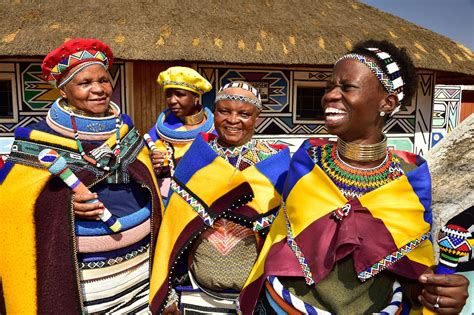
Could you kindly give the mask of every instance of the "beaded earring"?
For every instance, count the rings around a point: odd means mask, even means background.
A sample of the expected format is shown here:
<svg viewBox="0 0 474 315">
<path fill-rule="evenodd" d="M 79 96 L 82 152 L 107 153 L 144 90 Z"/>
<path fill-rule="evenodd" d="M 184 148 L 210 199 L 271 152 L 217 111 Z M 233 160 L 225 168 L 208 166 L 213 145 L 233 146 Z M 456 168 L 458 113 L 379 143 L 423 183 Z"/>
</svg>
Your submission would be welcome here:
<svg viewBox="0 0 474 315">
<path fill-rule="evenodd" d="M 386 113 L 382 111 L 382 113 L 381 111 L 379 115 L 382 117 L 384 117 Z"/>
</svg>

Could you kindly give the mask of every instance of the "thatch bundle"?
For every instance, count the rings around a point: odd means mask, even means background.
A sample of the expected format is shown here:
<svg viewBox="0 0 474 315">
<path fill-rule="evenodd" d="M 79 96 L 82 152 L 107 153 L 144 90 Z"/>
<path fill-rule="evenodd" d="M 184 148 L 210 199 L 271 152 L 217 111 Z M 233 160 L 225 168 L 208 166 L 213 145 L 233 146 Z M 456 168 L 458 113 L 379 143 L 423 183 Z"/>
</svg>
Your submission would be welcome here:
<svg viewBox="0 0 474 315">
<path fill-rule="evenodd" d="M 132 60 L 219 62 L 248 64 L 317 65 L 333 64 L 336 58 L 352 47 L 358 41 L 369 38 L 387 39 L 407 48 L 414 60 L 417 68 L 474 75 L 474 55 L 471 50 L 445 37 L 394 16 L 353 0 L 316 1 L 312 0 L 245 0 L 241 1 L 219 0 L 191 1 L 187 0 L 123 1 L 113 0 L 91 1 L 31 1 L 17 0 L 0 4 L 0 56 L 43 56 L 64 40 L 76 37 L 93 37 L 101 39 L 110 45 L 118 58 Z"/>
</svg>

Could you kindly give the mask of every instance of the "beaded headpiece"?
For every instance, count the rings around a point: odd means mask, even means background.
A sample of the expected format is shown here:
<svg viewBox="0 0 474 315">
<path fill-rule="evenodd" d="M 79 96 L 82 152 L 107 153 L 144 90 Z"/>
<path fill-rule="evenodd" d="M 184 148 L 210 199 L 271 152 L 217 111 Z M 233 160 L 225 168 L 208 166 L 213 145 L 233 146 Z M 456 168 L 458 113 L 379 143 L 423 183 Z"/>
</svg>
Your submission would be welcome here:
<svg viewBox="0 0 474 315">
<path fill-rule="evenodd" d="M 113 56 L 112 52 L 108 46 L 99 40 L 95 39 L 85 39 L 77 38 L 64 43 L 49 53 L 45 58 L 41 66 L 44 79 L 54 86 L 59 87 L 63 86 L 73 78 L 78 73 L 85 68 L 91 65 L 96 64 L 102 65 L 106 69 L 113 64 Z M 81 64 L 83 64 L 78 68 L 64 80 L 63 80 L 70 70 Z"/>
<path fill-rule="evenodd" d="M 158 84 L 162 85 L 164 90 L 171 88 L 184 89 L 201 95 L 211 90 L 212 86 L 208 81 L 195 70 L 191 68 L 179 66 L 174 66 L 176 67 L 171 67 L 164 71 L 160 73 L 157 79 Z"/>
<path fill-rule="evenodd" d="M 375 61 L 368 57 L 357 53 L 350 53 L 343 56 L 336 61 L 336 65 L 340 61 L 346 59 L 354 59 L 366 65 L 377 78 L 387 93 L 396 93 L 398 100 L 398 105 L 391 114 L 392 115 L 399 111 L 401 103 L 404 97 L 403 89 L 404 85 L 404 82 L 401 76 L 400 68 L 394 59 L 388 53 L 384 52 L 377 48 L 366 48 L 366 50 L 373 52 L 384 68 L 383 71 Z"/>
<path fill-rule="evenodd" d="M 222 100 L 231 100 L 244 102 L 249 103 L 255 106 L 260 110 L 262 110 L 262 104 L 260 94 L 257 89 L 253 87 L 253 86 L 246 82 L 239 81 L 237 82 L 232 82 L 225 84 L 227 85 L 222 86 L 217 95 L 215 101 L 215 103 Z M 238 88 L 249 91 L 255 96 L 256 99 L 245 96 L 237 94 L 230 94 L 225 92 L 225 90 L 230 88 Z"/>
</svg>

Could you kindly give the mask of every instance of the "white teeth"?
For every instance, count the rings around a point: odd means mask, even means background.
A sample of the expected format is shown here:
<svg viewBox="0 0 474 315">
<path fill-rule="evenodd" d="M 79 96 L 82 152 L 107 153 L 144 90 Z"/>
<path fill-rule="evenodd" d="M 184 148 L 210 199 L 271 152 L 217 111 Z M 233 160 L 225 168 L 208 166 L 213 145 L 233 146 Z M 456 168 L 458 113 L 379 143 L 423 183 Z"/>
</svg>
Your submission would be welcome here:
<svg viewBox="0 0 474 315">
<path fill-rule="evenodd" d="M 334 108 L 328 107 L 330 108 L 326 108 L 325 113 L 326 114 L 344 114 L 347 112 L 345 111 L 340 109 Z"/>
<path fill-rule="evenodd" d="M 336 121 L 341 119 L 345 116 L 343 115 L 329 115 L 331 116 L 326 116 L 326 120 L 331 121 Z"/>
</svg>

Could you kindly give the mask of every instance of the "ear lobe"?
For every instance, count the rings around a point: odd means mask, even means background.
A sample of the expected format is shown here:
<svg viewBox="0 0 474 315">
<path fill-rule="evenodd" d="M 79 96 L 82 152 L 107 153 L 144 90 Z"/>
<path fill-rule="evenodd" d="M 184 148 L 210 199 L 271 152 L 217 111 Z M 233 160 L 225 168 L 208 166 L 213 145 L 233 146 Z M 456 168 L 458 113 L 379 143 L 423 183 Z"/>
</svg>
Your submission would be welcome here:
<svg viewBox="0 0 474 315">
<path fill-rule="evenodd" d="M 384 101 L 380 108 L 379 112 L 391 113 L 397 107 L 398 103 L 398 97 L 393 93 L 389 93 L 384 99 Z"/>
<path fill-rule="evenodd" d="M 67 97 L 66 93 L 62 87 L 61 89 L 59 89 L 60 94 L 62 98 L 67 99 Z"/>
</svg>

